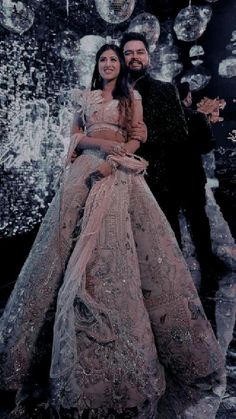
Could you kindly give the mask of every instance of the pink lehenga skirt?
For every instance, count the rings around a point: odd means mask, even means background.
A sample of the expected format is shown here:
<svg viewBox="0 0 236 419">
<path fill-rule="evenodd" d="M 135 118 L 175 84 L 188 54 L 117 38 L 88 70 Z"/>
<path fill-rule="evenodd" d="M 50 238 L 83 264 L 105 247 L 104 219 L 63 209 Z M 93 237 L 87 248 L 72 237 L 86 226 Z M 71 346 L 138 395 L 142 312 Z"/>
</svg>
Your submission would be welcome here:
<svg viewBox="0 0 236 419">
<path fill-rule="evenodd" d="M 30 373 L 30 367 L 36 356 L 39 337 L 57 299 L 54 323 L 50 374 L 51 400 L 56 411 L 74 409 L 78 417 L 85 410 L 96 409 L 97 414 L 111 408 L 121 412 L 128 408 L 143 406 L 147 400 L 150 406 L 149 413 L 140 413 L 139 418 L 156 417 L 156 403 L 165 390 L 165 367 L 175 377 L 190 386 L 223 368 L 224 360 L 210 325 L 206 318 L 185 262 L 170 227 L 140 172 L 143 162 L 137 162 L 133 157 L 121 159 L 119 168 L 112 175 L 96 182 L 89 191 L 85 180 L 103 159 L 98 152 L 86 151 L 66 170 L 63 183 L 50 206 L 28 258 L 20 274 L 1 320 L 0 331 L 1 365 L 1 386 L 5 389 L 17 389 Z"/>
</svg>

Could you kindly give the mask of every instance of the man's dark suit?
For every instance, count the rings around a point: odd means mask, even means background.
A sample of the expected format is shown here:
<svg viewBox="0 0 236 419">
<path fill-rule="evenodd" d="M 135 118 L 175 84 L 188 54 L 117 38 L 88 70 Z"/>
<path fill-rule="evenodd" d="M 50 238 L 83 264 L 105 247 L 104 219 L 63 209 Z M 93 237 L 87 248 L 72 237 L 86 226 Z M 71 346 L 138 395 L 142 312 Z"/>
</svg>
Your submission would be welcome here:
<svg viewBox="0 0 236 419">
<path fill-rule="evenodd" d="M 178 219 L 179 199 L 179 189 L 181 181 L 180 172 L 180 168 L 183 159 L 182 152 L 187 141 L 187 127 L 184 115 L 175 87 L 171 84 L 152 79 L 148 74 L 137 81 L 134 87 L 138 90 L 142 97 L 144 120 L 147 126 L 148 134 L 148 139 L 146 143 L 142 144 L 138 152 L 141 156 L 149 161 L 146 180 L 152 192 L 175 232 L 179 231 Z"/>
</svg>

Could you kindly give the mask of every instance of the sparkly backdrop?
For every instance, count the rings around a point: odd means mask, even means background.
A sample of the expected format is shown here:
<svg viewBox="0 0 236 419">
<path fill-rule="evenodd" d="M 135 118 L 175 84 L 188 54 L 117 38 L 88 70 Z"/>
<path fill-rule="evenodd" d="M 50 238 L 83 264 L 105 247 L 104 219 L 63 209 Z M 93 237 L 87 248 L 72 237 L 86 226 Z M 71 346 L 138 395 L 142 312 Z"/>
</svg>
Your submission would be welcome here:
<svg viewBox="0 0 236 419">
<path fill-rule="evenodd" d="M 171 9 L 171 1 L 119 0 L 30 0 L 0 0 L 0 120 L 1 134 L 0 167 L 1 184 L 0 193 L 1 206 L 0 219 L 0 237 L 12 237 L 29 232 L 40 222 L 53 196 L 69 141 L 70 122 L 72 117 L 71 90 L 75 87 L 85 88 L 89 85 L 95 55 L 98 48 L 105 42 L 118 42 L 124 31 L 129 30 L 145 33 L 149 42 L 152 59 L 151 75 L 155 78 L 165 81 L 186 80 L 190 82 L 191 89 L 201 96 L 205 93 L 215 96 L 236 95 L 236 16 L 235 2 L 229 0 L 227 8 L 223 0 L 188 1 L 175 1 Z M 220 144 L 218 152 L 219 161 L 229 153 L 227 160 L 233 159 L 235 142 L 227 138 L 229 133 L 235 127 L 234 123 L 226 123 L 217 126 L 216 134 Z M 221 17 L 223 11 L 229 18 L 229 26 Z"/>
</svg>

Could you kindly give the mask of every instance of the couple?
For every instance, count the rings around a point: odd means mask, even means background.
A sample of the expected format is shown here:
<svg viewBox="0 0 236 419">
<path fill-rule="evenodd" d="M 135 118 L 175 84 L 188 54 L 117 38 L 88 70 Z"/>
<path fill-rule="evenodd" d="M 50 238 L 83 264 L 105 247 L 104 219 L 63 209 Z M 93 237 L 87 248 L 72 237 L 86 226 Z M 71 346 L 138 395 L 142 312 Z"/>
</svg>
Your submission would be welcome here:
<svg viewBox="0 0 236 419">
<path fill-rule="evenodd" d="M 224 360 L 210 325 L 206 318 L 190 275 L 171 229 L 144 179 L 148 162 L 134 155 L 145 138 L 145 130 L 138 134 L 143 111 L 141 98 L 138 92 L 130 88 L 127 82 L 122 52 L 115 45 L 105 45 L 97 53 L 91 91 L 84 94 L 81 112 L 76 113 L 72 130 L 72 139 L 62 183 L 49 208 L 28 258 L 24 265 L 0 322 L 0 372 L 1 388 L 5 390 L 18 390 L 17 396 L 18 406 L 11 417 L 37 417 L 35 413 L 26 414 L 24 407 L 34 381 L 39 387 L 49 385 L 52 417 L 67 418 L 91 417 L 96 418 L 122 417 L 153 418 L 177 418 L 186 406 L 197 401 L 199 387 L 211 389 L 223 374 Z M 71 163 L 71 156 L 77 144 L 83 153 Z M 163 414 L 161 408 L 170 408 L 169 413 Z M 168 400 L 168 391 L 172 392 L 172 399 Z M 138 53 L 147 54 L 145 49 Z"/>
</svg>

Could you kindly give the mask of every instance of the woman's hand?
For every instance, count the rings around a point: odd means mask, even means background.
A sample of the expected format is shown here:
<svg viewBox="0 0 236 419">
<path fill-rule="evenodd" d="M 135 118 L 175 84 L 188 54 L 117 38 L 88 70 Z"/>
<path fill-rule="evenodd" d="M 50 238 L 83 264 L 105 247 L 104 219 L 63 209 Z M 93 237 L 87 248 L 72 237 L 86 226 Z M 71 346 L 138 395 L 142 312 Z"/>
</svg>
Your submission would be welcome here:
<svg viewBox="0 0 236 419">
<path fill-rule="evenodd" d="M 108 154 L 123 156 L 126 154 L 125 144 L 123 143 L 118 142 L 110 140 L 103 140 L 100 146 L 100 150 Z"/>
<path fill-rule="evenodd" d="M 144 143 L 147 141 L 147 128 L 144 122 L 136 122 L 138 123 L 134 123 L 129 130 L 129 140 L 134 140 Z"/>
<path fill-rule="evenodd" d="M 72 154 L 70 160 L 72 164 L 76 159 L 78 156 L 78 154 L 75 149 Z"/>
</svg>

